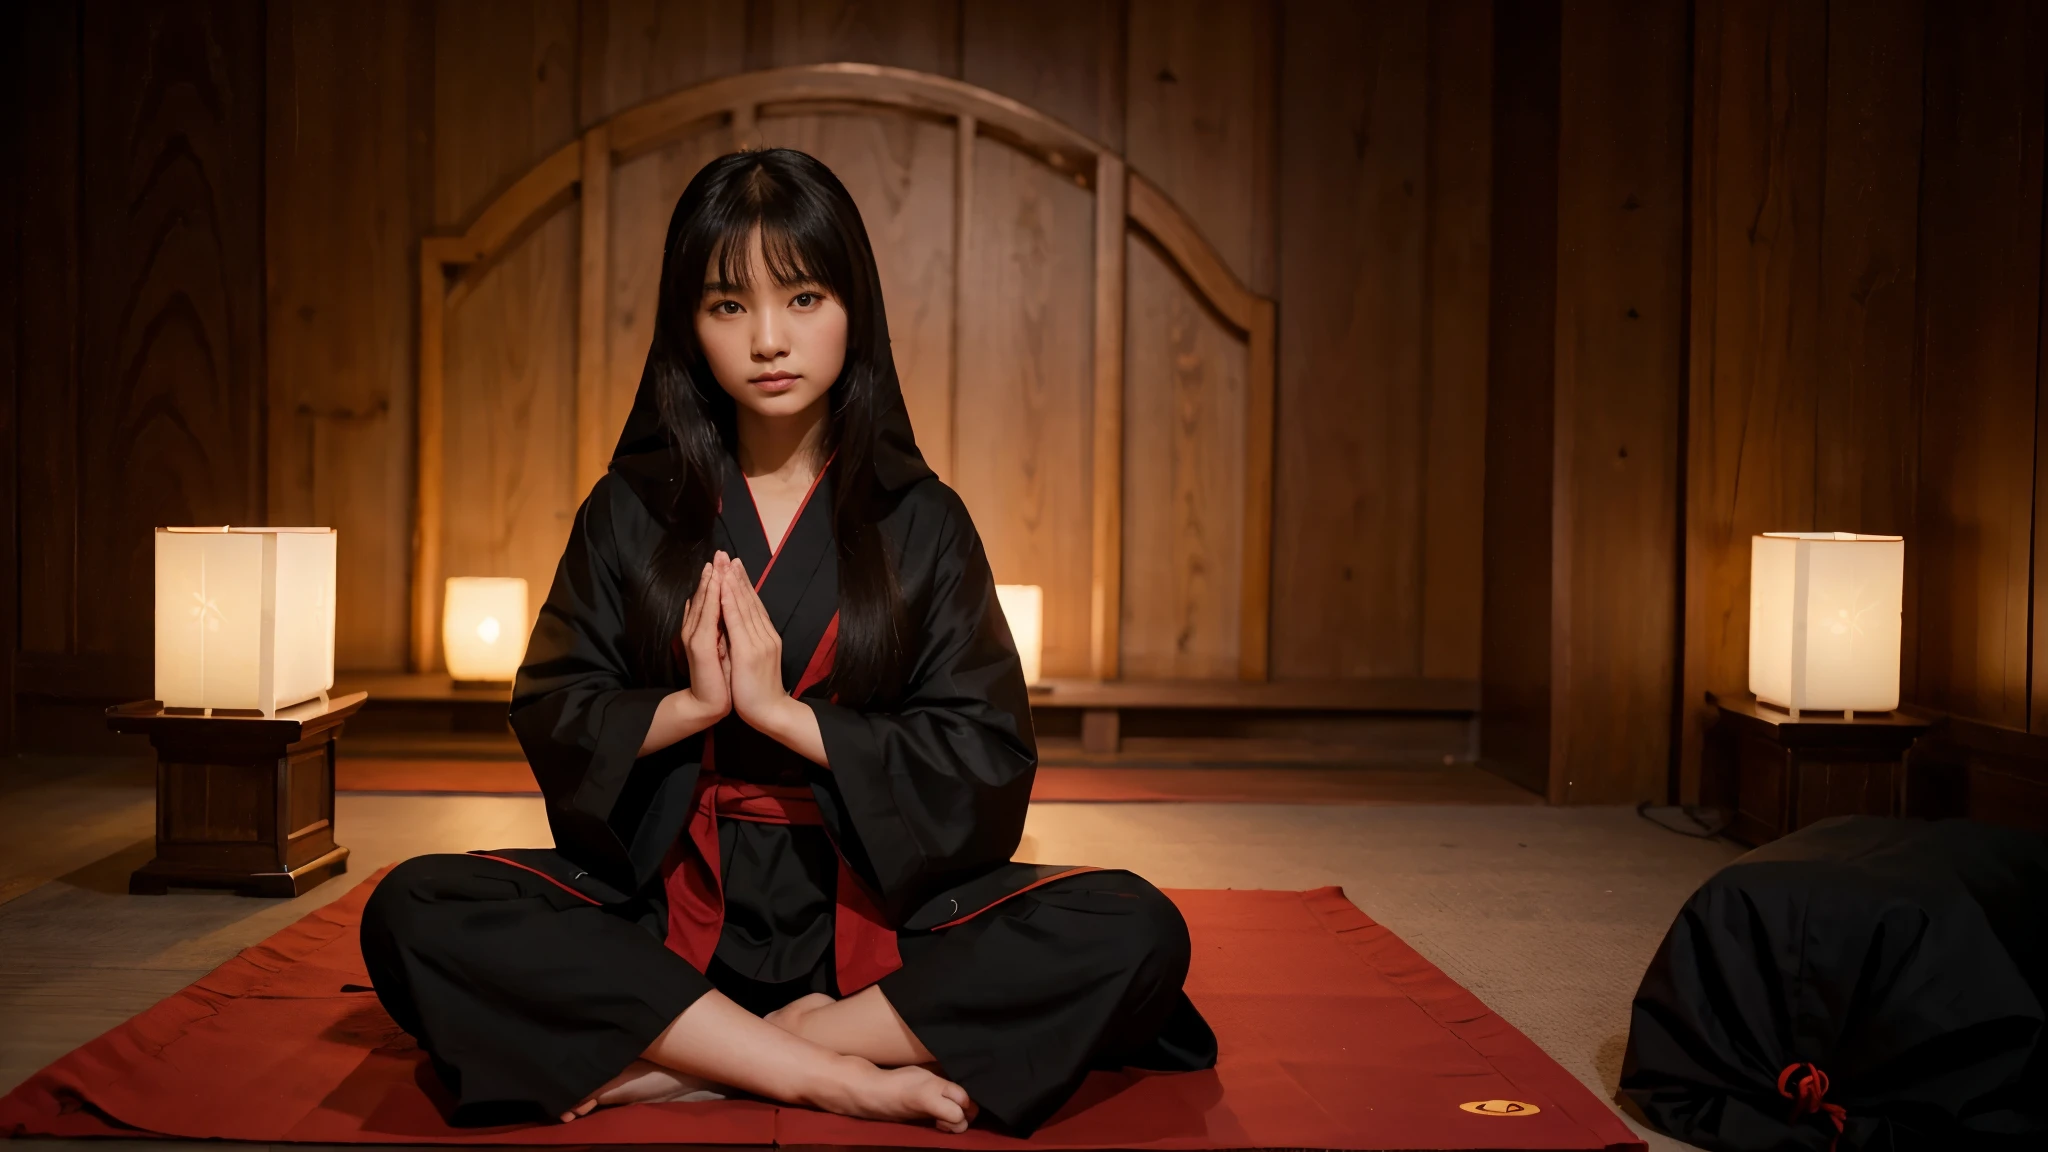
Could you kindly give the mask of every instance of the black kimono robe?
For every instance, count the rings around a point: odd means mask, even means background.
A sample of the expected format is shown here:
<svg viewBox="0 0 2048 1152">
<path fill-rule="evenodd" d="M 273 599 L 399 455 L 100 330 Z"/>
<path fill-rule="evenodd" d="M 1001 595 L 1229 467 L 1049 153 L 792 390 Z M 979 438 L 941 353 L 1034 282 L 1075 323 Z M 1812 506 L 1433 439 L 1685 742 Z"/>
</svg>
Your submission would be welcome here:
<svg viewBox="0 0 2048 1152">
<path fill-rule="evenodd" d="M 573 1106 L 626 1065 L 697 996 L 713 987 L 760 1013 L 813 991 L 845 996 L 878 979 L 895 1010 L 996 1124 L 1026 1133 L 1054 1112 L 1092 1066 L 1198 1069 L 1214 1063 L 1214 1038 L 1180 989 L 1188 961 L 1187 929 L 1169 900 L 1130 873 L 1015 862 L 1036 762 L 1024 682 L 979 539 L 960 499 L 922 465 L 899 405 L 884 431 L 877 472 L 890 496 L 881 519 L 914 635 L 905 692 L 887 711 L 853 709 L 827 696 L 838 596 L 829 470 L 772 549 L 736 465 L 728 466 L 715 543 L 744 562 L 783 641 L 783 685 L 815 711 L 830 765 L 820 767 L 729 716 L 707 731 L 644 757 L 637 754 L 661 699 L 683 685 L 637 683 L 630 671 L 627 595 L 663 538 L 672 464 L 644 389 L 610 471 L 582 506 L 515 686 L 511 722 L 540 782 L 557 848 L 418 858 L 393 871 L 365 911 L 363 947 L 380 998 L 434 1058 L 461 1114 L 497 1119 L 508 1108 L 552 1115 Z"/>
</svg>

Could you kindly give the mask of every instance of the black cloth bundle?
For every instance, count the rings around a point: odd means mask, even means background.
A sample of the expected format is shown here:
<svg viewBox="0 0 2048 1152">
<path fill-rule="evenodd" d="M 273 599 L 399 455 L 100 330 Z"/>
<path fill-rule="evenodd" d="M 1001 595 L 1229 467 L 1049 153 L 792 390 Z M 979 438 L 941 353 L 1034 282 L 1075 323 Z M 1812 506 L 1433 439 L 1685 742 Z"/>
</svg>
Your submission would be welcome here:
<svg viewBox="0 0 2048 1152">
<path fill-rule="evenodd" d="M 1720 1150 L 2048 1148 L 2048 1037 L 2044 1037 L 2044 1003 L 2048 1003 L 2048 840 L 2026 832 L 1969 822 L 1846 817 L 1824 821 L 1746 854 L 1719 872 L 1689 899 L 1664 939 L 1635 996 L 1621 1089 L 1651 1123 L 1688 1143 Z"/>
</svg>

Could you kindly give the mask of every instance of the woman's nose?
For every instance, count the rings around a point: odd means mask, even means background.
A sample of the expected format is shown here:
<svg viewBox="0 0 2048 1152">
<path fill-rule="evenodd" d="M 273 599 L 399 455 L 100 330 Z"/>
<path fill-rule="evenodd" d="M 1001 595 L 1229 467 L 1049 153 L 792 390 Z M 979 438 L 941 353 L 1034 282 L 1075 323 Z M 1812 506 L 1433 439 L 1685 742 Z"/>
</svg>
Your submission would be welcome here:
<svg viewBox="0 0 2048 1152">
<path fill-rule="evenodd" d="M 786 327 L 770 311 L 758 313 L 752 336 L 752 353 L 754 360 L 771 361 L 788 352 Z"/>
</svg>

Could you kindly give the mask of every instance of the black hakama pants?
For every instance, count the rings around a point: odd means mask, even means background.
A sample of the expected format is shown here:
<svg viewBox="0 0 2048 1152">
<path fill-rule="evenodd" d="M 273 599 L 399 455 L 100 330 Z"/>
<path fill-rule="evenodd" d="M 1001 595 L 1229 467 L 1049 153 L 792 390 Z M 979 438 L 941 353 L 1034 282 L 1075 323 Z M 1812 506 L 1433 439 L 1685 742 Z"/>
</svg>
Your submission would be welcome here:
<svg viewBox="0 0 2048 1152">
<path fill-rule="evenodd" d="M 754 1013 L 765 1013 L 812 991 L 835 993 L 830 950 L 808 978 L 771 985 L 749 980 L 715 959 L 703 974 L 663 945 L 661 909 L 648 899 L 593 906 L 541 876 L 476 855 L 432 855 L 401 863 L 381 882 L 365 909 L 360 938 L 368 972 L 386 1010 L 426 1050 L 452 1096 L 456 1123 L 493 1123 L 558 1115 L 574 1107 L 630 1064 L 682 1011 L 715 987 Z M 1057 1111 L 1092 1068 L 1132 1066 L 1178 1070 L 1213 1062 L 1213 1037 L 1181 992 L 1190 957 L 1189 932 L 1176 906 L 1148 882 L 1128 872 L 1100 871 L 1070 876 L 1024 892 L 960 925 L 898 935 L 902 967 L 879 982 L 891 1004 L 951 1078 L 1000 1126 L 1025 1135 Z"/>
</svg>

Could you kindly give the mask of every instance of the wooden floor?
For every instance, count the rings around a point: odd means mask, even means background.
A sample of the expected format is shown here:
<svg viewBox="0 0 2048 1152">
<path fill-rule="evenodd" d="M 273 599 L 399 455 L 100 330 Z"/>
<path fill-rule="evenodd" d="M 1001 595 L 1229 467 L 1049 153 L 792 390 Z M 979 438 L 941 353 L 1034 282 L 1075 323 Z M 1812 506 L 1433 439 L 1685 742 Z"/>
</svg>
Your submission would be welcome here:
<svg viewBox="0 0 2048 1152">
<path fill-rule="evenodd" d="M 1737 852 L 1724 844 L 1674 837 L 1623 809 L 1562 809 L 1520 804 L 1034 804 L 1018 858 L 1129 868 L 1166 887 L 1308 888 L 1333 883 L 1528 1034 L 1605 1099 L 1618 1078 L 1629 996 L 1684 896 Z M 381 865 L 426 852 L 547 844 L 544 813 L 536 797 L 345 794 L 338 799 L 337 837 L 353 851 L 349 874 L 291 902 L 183 892 L 161 897 L 128 897 L 125 878 L 151 851 L 153 788 L 138 766 L 106 765 L 84 774 L 37 769 L 13 774 L 0 799 L 0 1092 L 354 885 Z M 31 1145 L 85 1152 L 84 1145 L 35 1141 Z M 1681 1147 L 1653 1137 L 1653 1148 Z"/>
</svg>

